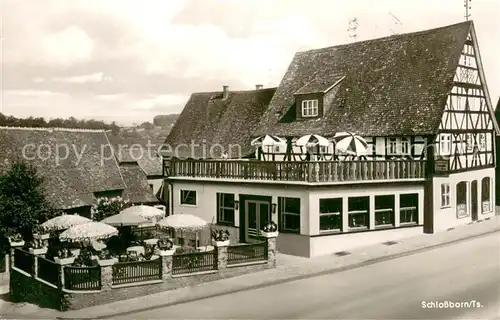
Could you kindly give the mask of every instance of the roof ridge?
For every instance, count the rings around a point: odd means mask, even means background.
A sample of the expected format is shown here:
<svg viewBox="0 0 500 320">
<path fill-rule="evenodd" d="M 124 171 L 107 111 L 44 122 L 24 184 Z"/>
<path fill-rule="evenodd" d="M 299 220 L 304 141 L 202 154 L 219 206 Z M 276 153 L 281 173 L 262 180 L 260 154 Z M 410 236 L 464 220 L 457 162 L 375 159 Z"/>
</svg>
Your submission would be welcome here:
<svg viewBox="0 0 500 320">
<path fill-rule="evenodd" d="M 15 130 L 37 131 L 45 131 L 49 132 L 56 131 L 79 132 L 97 132 L 103 133 L 107 132 L 103 129 L 94 129 L 72 128 L 50 127 L 28 127 L 8 126 L 0 126 L 0 129 Z"/>
<path fill-rule="evenodd" d="M 271 87 L 267 88 L 258 89 L 242 90 L 229 90 L 229 93 L 242 93 L 257 92 L 261 92 L 267 90 L 275 90 L 278 88 L 276 87 Z M 223 91 L 208 91 L 204 92 L 196 92 L 192 93 L 192 95 L 199 94 L 212 94 L 223 93 Z"/>
<path fill-rule="evenodd" d="M 457 25 L 467 24 L 472 25 L 474 21 L 470 20 L 468 21 L 460 22 L 455 24 L 438 27 L 432 29 L 428 29 L 417 31 L 399 34 L 370 39 L 365 40 L 351 43 L 345 43 L 326 47 L 295 52 L 297 54 L 320 53 L 324 51 L 328 51 L 334 48 L 348 47 L 370 42 L 377 41 L 385 41 L 400 38 L 398 37 L 412 36 L 426 34 L 435 32 L 439 30 L 459 26 Z"/>
</svg>

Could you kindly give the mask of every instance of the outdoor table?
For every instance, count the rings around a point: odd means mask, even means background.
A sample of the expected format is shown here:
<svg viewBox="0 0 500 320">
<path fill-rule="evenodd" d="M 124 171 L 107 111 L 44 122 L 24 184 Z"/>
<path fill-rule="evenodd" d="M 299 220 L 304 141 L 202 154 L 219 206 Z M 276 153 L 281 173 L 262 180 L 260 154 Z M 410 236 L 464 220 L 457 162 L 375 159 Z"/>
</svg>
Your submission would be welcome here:
<svg viewBox="0 0 500 320">
<path fill-rule="evenodd" d="M 150 259 L 151 260 L 155 260 L 159 258 L 161 256 L 157 255 L 152 255 Z"/>
<path fill-rule="evenodd" d="M 157 245 L 157 244 L 159 240 L 160 239 L 153 238 L 152 239 L 148 239 L 144 240 L 144 243 L 148 245 Z"/>
<path fill-rule="evenodd" d="M 206 246 L 202 246 L 195 248 L 200 252 L 206 252 L 213 251 L 214 249 L 214 247 L 210 245 Z"/>
<path fill-rule="evenodd" d="M 134 246 L 132 247 L 128 247 L 127 249 L 127 253 L 136 253 L 138 255 L 142 253 L 143 255 L 145 252 L 145 250 L 143 246 Z"/>
</svg>

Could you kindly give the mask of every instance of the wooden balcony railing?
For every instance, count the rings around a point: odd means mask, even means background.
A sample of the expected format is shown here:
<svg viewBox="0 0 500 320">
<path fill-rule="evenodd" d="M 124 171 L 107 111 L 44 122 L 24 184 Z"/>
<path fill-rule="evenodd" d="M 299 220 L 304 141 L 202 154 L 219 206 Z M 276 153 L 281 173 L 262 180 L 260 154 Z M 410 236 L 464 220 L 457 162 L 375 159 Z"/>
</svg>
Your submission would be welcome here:
<svg viewBox="0 0 500 320">
<path fill-rule="evenodd" d="M 357 181 L 421 179 L 425 178 L 425 160 L 397 160 L 319 161 L 304 162 L 300 161 L 266 161 L 226 160 L 171 160 L 170 165 L 170 177 L 222 178 L 232 179 L 258 180 L 320 182 L 346 182 Z"/>
</svg>

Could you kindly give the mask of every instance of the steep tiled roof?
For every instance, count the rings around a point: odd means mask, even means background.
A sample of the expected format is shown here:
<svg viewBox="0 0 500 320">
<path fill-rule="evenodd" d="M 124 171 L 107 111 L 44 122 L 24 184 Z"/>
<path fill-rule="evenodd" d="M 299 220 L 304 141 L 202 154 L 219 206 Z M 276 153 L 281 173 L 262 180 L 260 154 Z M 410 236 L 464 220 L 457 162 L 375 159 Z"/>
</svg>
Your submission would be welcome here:
<svg viewBox="0 0 500 320">
<path fill-rule="evenodd" d="M 100 130 L 65 129 L 53 128 L 22 128 L 0 127 L 0 174 L 9 168 L 11 164 L 17 161 L 24 161 L 35 166 L 40 174 L 44 179 L 44 189 L 49 200 L 58 208 L 67 209 L 82 206 L 91 205 L 94 199 L 93 192 L 98 192 L 134 188 L 134 183 L 131 179 L 128 186 L 123 178 L 105 132 Z"/>
<path fill-rule="evenodd" d="M 407 134 L 434 134 L 438 128 L 447 97 L 452 87 L 453 79 L 460 55 L 473 22 L 464 22 L 455 25 L 414 33 L 400 35 L 297 53 L 282 80 L 261 122 L 254 132 L 253 136 L 265 134 L 290 135 L 300 135 L 306 133 L 314 133 L 330 135 L 338 131 L 350 131 L 367 136 L 375 136 Z M 327 114 L 319 120 L 315 119 L 300 121 L 283 121 L 282 119 L 294 106 L 294 94 L 309 83 L 333 84 L 340 74 L 345 74 L 345 78 L 339 83 L 339 90 L 328 109 Z"/>
<path fill-rule="evenodd" d="M 120 166 L 120 170 L 122 175 L 125 182 L 129 187 L 124 191 L 123 196 L 124 198 L 129 200 L 134 203 L 147 203 L 158 202 L 158 200 L 149 186 L 148 182 L 146 178 L 146 174 L 137 163 L 121 163 Z"/>
<path fill-rule="evenodd" d="M 137 146 L 130 148 L 121 148 L 117 149 L 117 156 L 120 163 L 125 162 L 137 162 L 142 170 L 146 173 L 147 176 L 161 176 L 163 171 L 162 168 L 162 160 L 157 148 L 153 148 L 141 147 Z"/>
<path fill-rule="evenodd" d="M 230 158 L 240 156 L 237 146 L 240 146 L 243 155 L 251 152 L 250 140 L 251 132 L 255 129 L 262 115 L 267 108 L 276 88 L 265 89 L 246 91 L 230 91 L 227 99 L 222 99 L 222 92 L 193 93 L 191 96 L 165 142 L 164 153 L 178 156 L 209 157 L 220 157 L 223 147 Z M 199 146 L 193 148 L 194 154 L 191 153 L 191 147 L 194 143 Z M 211 146 L 213 152 L 209 152 Z"/>
</svg>

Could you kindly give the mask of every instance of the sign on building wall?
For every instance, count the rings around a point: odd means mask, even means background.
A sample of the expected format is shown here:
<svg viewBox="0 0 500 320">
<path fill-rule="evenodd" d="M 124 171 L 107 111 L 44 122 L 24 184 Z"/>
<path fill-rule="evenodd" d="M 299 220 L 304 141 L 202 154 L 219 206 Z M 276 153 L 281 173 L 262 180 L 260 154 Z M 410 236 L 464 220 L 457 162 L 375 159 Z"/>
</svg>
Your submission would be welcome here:
<svg viewBox="0 0 500 320">
<path fill-rule="evenodd" d="M 438 159 L 440 160 L 435 160 L 435 164 L 434 169 L 435 174 L 448 174 L 450 169 L 449 164 L 449 160 L 447 159 Z"/>
</svg>

